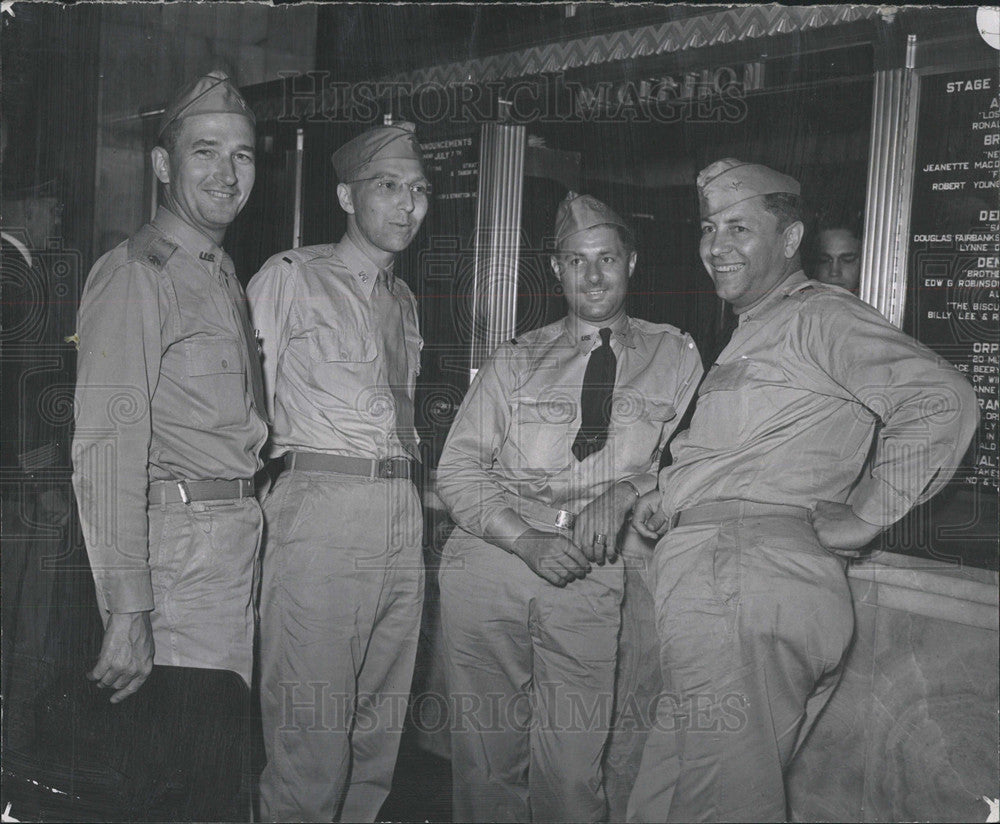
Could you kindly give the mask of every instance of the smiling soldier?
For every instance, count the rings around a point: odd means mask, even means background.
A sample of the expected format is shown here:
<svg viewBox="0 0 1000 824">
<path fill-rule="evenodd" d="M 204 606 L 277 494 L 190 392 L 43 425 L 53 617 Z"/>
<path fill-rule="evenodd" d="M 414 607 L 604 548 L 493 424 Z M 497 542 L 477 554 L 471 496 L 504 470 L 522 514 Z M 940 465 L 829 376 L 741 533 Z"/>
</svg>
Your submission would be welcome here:
<svg viewBox="0 0 1000 824">
<path fill-rule="evenodd" d="M 270 454 L 284 457 L 284 470 L 264 504 L 268 533 L 264 556 L 261 601 L 261 695 L 267 764 L 261 778 L 261 813 L 267 821 L 374 821 L 390 788 L 400 736 L 401 714 L 411 683 L 423 598 L 421 505 L 412 482 L 418 451 L 412 406 L 421 346 L 414 295 L 393 270 L 395 257 L 409 246 L 426 216 L 431 192 L 412 123 L 372 129 L 341 147 L 331 158 L 340 182 L 336 192 L 347 217 L 347 231 L 339 243 L 297 249 L 271 257 L 247 288 L 254 318 L 262 336 L 267 402 L 275 417 Z"/>
<path fill-rule="evenodd" d="M 659 488 L 637 503 L 632 524 L 649 539 L 667 531 L 656 547 L 653 570 L 662 674 L 670 699 L 660 701 L 629 806 L 629 820 L 646 822 L 786 820 L 784 773 L 836 687 L 853 629 L 852 601 L 845 574 L 846 561 L 886 528 L 940 489 L 952 475 L 975 430 L 978 411 L 974 390 L 953 367 L 887 322 L 876 310 L 842 289 L 805 278 L 798 253 L 803 233 L 797 180 L 764 166 L 723 158 L 702 171 L 697 180 L 701 212 L 701 258 L 719 296 L 734 308 L 740 324 L 702 383 L 690 428 L 674 440 L 671 465 L 660 473 Z"/>
<path fill-rule="evenodd" d="M 602 821 L 609 815 L 609 796 L 604 765 L 613 702 L 625 573 L 618 534 L 639 493 L 653 489 L 660 454 L 693 395 L 703 368 L 692 338 L 673 327 L 627 317 L 626 301 L 637 258 L 632 231 L 608 206 L 592 196 L 571 194 L 558 207 L 555 232 L 557 251 L 550 262 L 567 302 L 567 317 L 500 346 L 477 375 L 451 429 L 439 463 L 437 490 L 457 524 L 444 549 L 440 581 L 447 678 L 456 713 L 452 730 L 453 808 L 456 821 Z"/>
<path fill-rule="evenodd" d="M 221 247 L 226 230 L 246 204 L 255 180 L 255 132 L 252 112 L 224 73 L 212 72 L 188 85 L 165 111 L 151 161 L 163 195 L 153 221 L 98 261 L 87 279 L 78 315 L 79 343 L 73 485 L 105 629 L 98 659 L 88 676 L 125 706 L 107 716 L 106 738 L 113 761 L 124 754 L 125 773 L 118 799 L 130 816 L 198 820 L 237 820 L 249 803 L 239 788 L 249 789 L 244 747 L 248 743 L 254 626 L 253 592 L 263 522 L 253 483 L 266 433 L 261 366 L 244 295 L 230 258 Z M 238 674 L 247 687 L 240 686 L 225 670 Z M 169 775 L 170 793 L 159 791 Z"/>
<path fill-rule="evenodd" d="M 242 292 L 231 260 L 220 247 L 227 228 L 246 204 L 255 180 L 254 117 L 225 74 L 215 71 L 190 84 L 166 110 L 151 161 L 165 197 L 152 222 L 97 262 L 86 283 L 78 318 L 79 346 L 73 479 L 82 526 L 106 628 L 99 658 L 89 677 L 112 691 L 115 704 L 141 688 L 154 664 L 232 670 L 250 684 L 253 640 L 252 581 L 263 520 L 251 480 L 261 465 L 258 454 L 266 436 L 259 358 Z"/>
</svg>

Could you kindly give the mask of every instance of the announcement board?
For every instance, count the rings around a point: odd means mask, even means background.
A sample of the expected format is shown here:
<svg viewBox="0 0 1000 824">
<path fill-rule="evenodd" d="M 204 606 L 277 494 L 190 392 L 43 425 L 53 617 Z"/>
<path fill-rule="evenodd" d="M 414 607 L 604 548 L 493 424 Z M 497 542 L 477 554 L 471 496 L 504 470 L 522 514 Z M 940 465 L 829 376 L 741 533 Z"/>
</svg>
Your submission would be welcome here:
<svg viewBox="0 0 1000 824">
<path fill-rule="evenodd" d="M 964 483 L 997 490 L 998 340 L 1000 320 L 1000 83 L 996 68 L 925 76 L 921 84 L 909 258 L 910 307 L 907 330 L 963 371 L 977 391 L 982 421 Z"/>
</svg>

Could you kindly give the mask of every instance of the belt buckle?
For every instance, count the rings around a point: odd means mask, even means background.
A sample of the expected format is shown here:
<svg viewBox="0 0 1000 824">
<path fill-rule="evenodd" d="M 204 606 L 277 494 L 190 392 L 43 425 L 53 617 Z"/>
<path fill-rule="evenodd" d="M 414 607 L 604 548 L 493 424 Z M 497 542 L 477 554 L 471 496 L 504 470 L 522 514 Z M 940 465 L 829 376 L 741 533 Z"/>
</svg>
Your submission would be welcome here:
<svg viewBox="0 0 1000 824">
<path fill-rule="evenodd" d="M 576 518 L 575 514 L 566 510 L 559 510 L 556 516 L 555 523 L 555 527 L 563 529 L 572 529 L 575 523 Z"/>
<path fill-rule="evenodd" d="M 189 489 L 185 480 L 181 480 L 176 482 L 181 500 L 185 505 L 190 505 L 191 501 Z"/>
<path fill-rule="evenodd" d="M 390 479 L 394 477 L 393 459 L 388 458 L 379 461 L 378 468 L 378 477 L 386 479 Z"/>
</svg>

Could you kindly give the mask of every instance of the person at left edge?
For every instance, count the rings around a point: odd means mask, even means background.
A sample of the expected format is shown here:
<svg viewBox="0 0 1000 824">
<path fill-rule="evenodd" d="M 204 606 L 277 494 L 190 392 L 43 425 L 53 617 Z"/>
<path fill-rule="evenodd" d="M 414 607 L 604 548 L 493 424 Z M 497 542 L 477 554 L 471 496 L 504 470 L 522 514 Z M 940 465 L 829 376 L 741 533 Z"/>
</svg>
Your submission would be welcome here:
<svg viewBox="0 0 1000 824">
<path fill-rule="evenodd" d="M 284 457 L 284 470 L 264 502 L 267 536 L 262 570 L 260 647 L 261 707 L 267 764 L 261 776 L 260 807 L 264 821 L 374 821 L 390 789 L 413 671 L 423 598 L 422 509 L 412 481 L 418 450 L 412 407 L 421 346 L 414 295 L 395 270 L 395 256 L 409 246 L 426 216 L 431 192 L 413 123 L 400 123 L 368 130 L 340 147 L 331 158 L 340 182 L 335 190 L 348 221 L 341 241 L 282 252 L 267 261 L 248 286 L 252 314 L 262 336 L 266 393 L 274 418 L 270 454 Z"/>
<path fill-rule="evenodd" d="M 251 482 L 261 463 L 258 453 L 266 437 L 258 351 L 233 263 L 221 247 L 226 230 L 248 199 L 255 180 L 255 120 L 242 97 L 223 72 L 212 72 L 187 85 L 166 109 L 151 160 L 164 197 L 152 222 L 99 260 L 87 279 L 78 316 L 79 341 L 73 480 L 83 532 L 106 627 L 98 660 L 89 677 L 113 692 L 111 702 L 118 703 L 141 688 L 153 664 L 231 670 L 250 684 L 254 625 L 252 591 L 263 518 Z"/>
</svg>

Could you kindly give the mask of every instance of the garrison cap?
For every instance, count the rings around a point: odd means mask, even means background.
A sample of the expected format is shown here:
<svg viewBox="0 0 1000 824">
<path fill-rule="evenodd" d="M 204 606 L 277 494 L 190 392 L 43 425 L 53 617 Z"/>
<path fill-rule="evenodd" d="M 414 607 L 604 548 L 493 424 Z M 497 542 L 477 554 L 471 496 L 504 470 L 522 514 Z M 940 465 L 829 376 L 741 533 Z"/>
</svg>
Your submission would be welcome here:
<svg viewBox="0 0 1000 824">
<path fill-rule="evenodd" d="M 401 122 L 390 126 L 384 126 L 373 128 L 350 140 L 333 153 L 332 161 L 340 182 L 347 183 L 356 181 L 374 161 L 386 159 L 413 159 L 423 164 L 423 155 L 415 134 L 415 124 L 408 122 Z"/>
<path fill-rule="evenodd" d="M 699 173 L 697 183 L 701 216 L 705 218 L 740 202 L 762 195 L 784 193 L 799 196 L 800 184 L 793 178 L 762 165 L 748 163 L 732 158 L 725 158 L 710 165 Z"/>
<path fill-rule="evenodd" d="M 607 205 L 591 195 L 580 194 L 570 191 L 558 207 L 555 222 L 555 240 L 558 245 L 566 238 L 579 232 L 602 225 L 613 225 L 631 232 L 629 225 Z"/>
<path fill-rule="evenodd" d="M 161 136 L 164 130 L 173 122 L 189 116 L 204 114 L 239 114 L 248 118 L 252 125 L 256 125 L 255 116 L 238 90 L 232 83 L 227 74 L 220 70 L 215 70 L 190 82 L 179 91 L 162 116 L 157 136 Z"/>
</svg>

